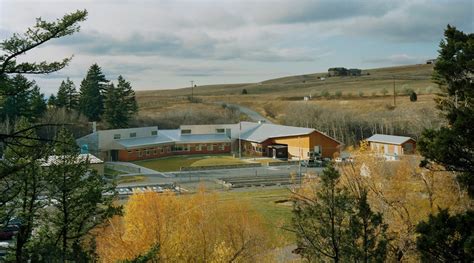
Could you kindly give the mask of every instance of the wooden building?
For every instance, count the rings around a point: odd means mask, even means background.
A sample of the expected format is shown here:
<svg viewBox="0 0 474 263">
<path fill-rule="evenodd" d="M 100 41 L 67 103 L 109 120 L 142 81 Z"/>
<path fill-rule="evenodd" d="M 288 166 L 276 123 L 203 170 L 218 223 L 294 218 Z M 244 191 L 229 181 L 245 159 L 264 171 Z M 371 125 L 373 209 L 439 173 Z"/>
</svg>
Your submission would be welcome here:
<svg viewBox="0 0 474 263">
<path fill-rule="evenodd" d="M 398 160 L 400 155 L 401 156 L 415 153 L 416 149 L 416 141 L 410 137 L 389 135 L 380 134 L 376 134 L 367 139 L 369 144 L 372 151 L 388 160 Z"/>
</svg>

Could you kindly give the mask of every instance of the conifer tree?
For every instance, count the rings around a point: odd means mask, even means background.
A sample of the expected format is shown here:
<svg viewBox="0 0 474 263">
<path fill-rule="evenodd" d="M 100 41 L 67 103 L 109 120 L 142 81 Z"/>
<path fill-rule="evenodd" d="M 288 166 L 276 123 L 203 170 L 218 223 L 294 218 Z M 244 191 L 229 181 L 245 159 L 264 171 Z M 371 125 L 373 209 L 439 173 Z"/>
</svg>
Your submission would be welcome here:
<svg viewBox="0 0 474 263">
<path fill-rule="evenodd" d="M 82 252 L 81 243 L 88 232 L 106 219 L 121 211 L 112 205 L 113 194 L 105 196 L 104 193 L 114 193 L 114 186 L 108 182 L 91 167 L 90 162 L 86 155 L 79 155 L 79 149 L 71 133 L 65 129 L 61 129 L 55 140 L 54 151 L 54 160 L 48 168 L 49 179 L 48 192 L 50 198 L 55 200 L 50 210 L 45 216 L 46 223 L 42 225 L 39 245 L 43 248 L 38 256 L 42 260 L 51 260 L 51 255 L 55 255 L 63 262 L 74 259 Z"/>
<path fill-rule="evenodd" d="M 129 82 L 125 80 L 122 76 L 118 76 L 118 81 L 117 88 L 113 84 L 109 86 L 106 93 L 104 118 L 111 128 L 124 128 L 128 127 L 128 124 L 133 115 L 137 113 L 138 107 L 135 98 L 135 94 Z"/>
<path fill-rule="evenodd" d="M 31 112 L 29 102 L 30 97 L 32 89 L 35 85 L 35 81 L 30 81 L 22 75 L 18 74 L 16 76 L 10 79 L 7 79 L 8 84 L 4 87 L 10 90 L 6 91 L 9 95 L 3 97 L 1 111 L 2 120 L 9 119 L 11 122 L 22 116 L 29 117 Z"/>
<path fill-rule="evenodd" d="M 37 139 L 36 133 L 34 129 L 30 129 L 31 126 L 25 118 L 19 120 L 15 129 L 22 138 L 17 140 L 15 144 L 6 149 L 5 154 L 5 162 L 14 164 L 22 169 L 15 169 L 6 180 L 2 180 L 0 184 L 2 191 L 1 198 L 5 201 L 9 200 L 8 204 L 3 202 L 0 210 L 5 218 L 3 218 L 2 223 L 8 221 L 9 218 L 15 217 L 20 221 L 19 230 L 15 237 L 14 257 L 16 262 L 27 262 L 28 256 L 33 229 L 37 227 L 39 222 L 41 208 L 45 205 L 39 197 L 44 194 L 46 186 L 46 174 L 40 169 L 41 161 L 47 154 L 47 147 L 43 147 Z"/>
<path fill-rule="evenodd" d="M 38 86 L 35 86 L 31 92 L 29 103 L 30 105 L 31 115 L 30 120 L 35 121 L 39 119 L 45 113 L 47 109 L 46 100 L 45 102 L 44 94 L 40 93 L 40 90 Z"/>
<path fill-rule="evenodd" d="M 77 108 L 78 101 L 76 88 L 73 82 L 68 78 L 67 77 L 66 81 L 62 81 L 57 94 L 57 100 L 56 105 L 59 107 L 63 107 L 67 109 L 68 110 L 72 110 Z"/>
<path fill-rule="evenodd" d="M 106 84 L 108 81 L 103 74 L 101 68 L 97 64 L 93 64 L 89 69 L 86 76 L 81 83 L 80 89 L 79 100 L 79 108 L 80 112 L 86 116 L 90 121 L 99 121 L 103 112 L 104 108 L 104 97 L 103 93 L 106 88 Z"/>
</svg>

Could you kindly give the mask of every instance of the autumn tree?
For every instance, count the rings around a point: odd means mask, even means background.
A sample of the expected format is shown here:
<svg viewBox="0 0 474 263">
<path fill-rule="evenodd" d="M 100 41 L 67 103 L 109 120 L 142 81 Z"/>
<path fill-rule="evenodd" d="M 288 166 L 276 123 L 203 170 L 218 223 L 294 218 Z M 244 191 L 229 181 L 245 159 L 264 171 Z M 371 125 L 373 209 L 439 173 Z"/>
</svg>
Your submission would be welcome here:
<svg viewBox="0 0 474 263">
<path fill-rule="evenodd" d="M 173 193 L 165 193 L 161 194 L 146 191 L 133 193 L 126 205 L 123 218 L 115 217 L 102 229 L 98 229 L 97 252 L 101 261 L 121 261 L 142 258 L 147 255 L 158 262 L 211 262 L 254 261 L 261 257 L 263 252 L 267 247 L 265 237 L 265 229 L 258 216 L 250 212 L 248 207 L 240 202 L 227 201 L 223 203 L 218 201 L 216 195 L 201 191 L 191 196 L 177 196 Z M 150 256 L 150 251 L 154 251 L 154 257 Z"/>
</svg>

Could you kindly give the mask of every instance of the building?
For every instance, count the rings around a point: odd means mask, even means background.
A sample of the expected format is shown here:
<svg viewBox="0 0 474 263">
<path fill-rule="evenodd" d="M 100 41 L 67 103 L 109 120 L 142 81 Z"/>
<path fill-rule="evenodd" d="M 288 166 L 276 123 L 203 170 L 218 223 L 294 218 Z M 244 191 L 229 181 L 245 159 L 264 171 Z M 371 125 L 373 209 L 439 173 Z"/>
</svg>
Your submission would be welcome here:
<svg viewBox="0 0 474 263">
<path fill-rule="evenodd" d="M 376 134 L 367 139 L 368 143 L 369 141 L 370 149 L 374 152 L 383 156 L 388 160 L 398 160 L 400 156 L 408 154 L 413 154 L 416 149 L 416 141 L 410 137 L 398 136 L 380 134 Z"/>
<path fill-rule="evenodd" d="M 361 69 L 353 68 L 348 70 L 348 75 L 351 76 L 361 76 L 362 72 L 362 70 Z"/>
<path fill-rule="evenodd" d="M 79 163 L 80 162 L 86 162 L 86 160 L 89 164 L 89 167 L 94 170 L 100 175 L 104 175 L 104 162 L 95 156 L 91 154 L 79 154 L 76 161 Z M 52 155 L 45 159 L 44 162 L 40 165 L 43 167 L 48 167 L 54 164 L 61 163 L 61 159 L 68 158 L 64 156 Z"/>
<path fill-rule="evenodd" d="M 306 159 L 314 153 L 323 157 L 332 158 L 334 154 L 339 151 L 342 144 L 336 140 L 314 129 L 262 123 L 242 122 L 236 124 L 196 125 L 181 125 L 179 129 L 167 130 L 159 130 L 157 126 L 149 127 L 94 131 L 94 132 L 77 140 L 77 142 L 81 147 L 105 160 L 112 161 L 132 161 L 156 158 L 174 155 L 231 153 L 256 156 L 266 156 L 275 158 Z"/>
</svg>

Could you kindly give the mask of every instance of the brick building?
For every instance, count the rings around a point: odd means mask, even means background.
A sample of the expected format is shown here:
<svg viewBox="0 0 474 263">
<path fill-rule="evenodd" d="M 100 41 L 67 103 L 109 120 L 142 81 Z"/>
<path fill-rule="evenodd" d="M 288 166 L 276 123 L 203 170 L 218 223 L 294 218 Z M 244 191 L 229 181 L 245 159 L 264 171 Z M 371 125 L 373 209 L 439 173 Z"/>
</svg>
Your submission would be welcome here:
<svg viewBox="0 0 474 263">
<path fill-rule="evenodd" d="M 237 124 L 198 125 L 181 125 L 180 129 L 166 130 L 160 130 L 156 127 L 149 127 L 95 131 L 88 135 L 78 139 L 77 142 L 82 148 L 104 160 L 111 161 L 132 161 L 157 158 L 174 155 L 203 154 L 239 153 L 258 156 L 266 156 L 275 158 L 292 159 L 298 158 L 305 159 L 315 152 L 323 157 L 332 158 L 335 152 L 339 151 L 341 143 L 334 139 L 314 129 L 262 123 L 241 122 Z"/>
</svg>

